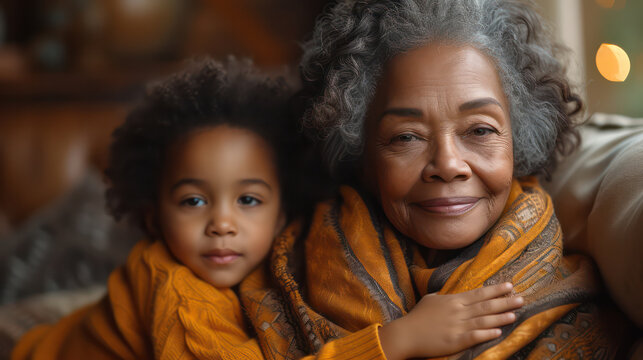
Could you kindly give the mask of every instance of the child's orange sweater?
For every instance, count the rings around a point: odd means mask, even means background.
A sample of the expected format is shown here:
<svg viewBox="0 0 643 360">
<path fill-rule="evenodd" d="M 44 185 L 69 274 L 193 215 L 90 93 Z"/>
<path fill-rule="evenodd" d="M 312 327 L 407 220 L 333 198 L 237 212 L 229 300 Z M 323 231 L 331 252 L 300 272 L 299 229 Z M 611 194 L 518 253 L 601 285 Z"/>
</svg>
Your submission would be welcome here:
<svg viewBox="0 0 643 360">
<path fill-rule="evenodd" d="M 12 360 L 27 359 L 39 360 L 50 359 L 231 359 L 263 359 L 260 347 L 255 339 L 248 336 L 242 310 L 236 294 L 230 289 L 218 289 L 199 279 L 186 267 L 176 262 L 163 243 L 144 240 L 134 247 L 125 266 L 119 268 L 111 274 L 108 283 L 108 292 L 102 300 L 95 304 L 83 308 L 64 318 L 56 325 L 41 325 L 28 332 L 15 347 L 12 354 Z M 376 324 L 345 338 L 329 343 L 314 357 L 340 359 L 357 353 L 369 358 L 385 358 L 379 342 Z"/>
</svg>

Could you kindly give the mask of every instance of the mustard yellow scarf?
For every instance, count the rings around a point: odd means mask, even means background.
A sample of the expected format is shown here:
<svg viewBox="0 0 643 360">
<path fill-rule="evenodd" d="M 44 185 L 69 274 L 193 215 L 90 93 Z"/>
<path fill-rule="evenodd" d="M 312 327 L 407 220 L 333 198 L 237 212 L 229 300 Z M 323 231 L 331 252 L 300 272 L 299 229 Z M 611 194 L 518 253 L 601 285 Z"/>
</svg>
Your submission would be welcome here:
<svg viewBox="0 0 643 360">
<path fill-rule="evenodd" d="M 253 273 L 241 286 L 242 300 L 257 334 L 265 356 L 270 359 L 295 358 L 315 352 L 325 343 L 375 323 L 386 323 L 406 314 L 422 296 L 428 293 L 452 294 L 507 281 L 514 283 L 514 292 L 525 297 L 525 305 L 516 312 L 517 322 L 502 328 L 502 337 L 482 344 L 448 358 L 465 359 L 498 359 L 510 357 L 532 359 L 591 358 L 597 354 L 608 358 L 615 357 L 619 332 L 607 328 L 602 309 L 591 302 L 599 292 L 598 280 L 592 265 L 583 255 L 563 256 L 561 228 L 554 214 L 551 199 L 533 178 L 513 182 L 509 200 L 500 219 L 481 239 L 454 254 L 423 249 L 396 232 L 377 209 L 377 205 L 368 203 L 353 188 L 341 187 L 341 198 L 318 205 L 309 228 L 305 231 L 300 224 L 293 224 L 276 239 L 267 275 L 261 271 Z"/>
</svg>

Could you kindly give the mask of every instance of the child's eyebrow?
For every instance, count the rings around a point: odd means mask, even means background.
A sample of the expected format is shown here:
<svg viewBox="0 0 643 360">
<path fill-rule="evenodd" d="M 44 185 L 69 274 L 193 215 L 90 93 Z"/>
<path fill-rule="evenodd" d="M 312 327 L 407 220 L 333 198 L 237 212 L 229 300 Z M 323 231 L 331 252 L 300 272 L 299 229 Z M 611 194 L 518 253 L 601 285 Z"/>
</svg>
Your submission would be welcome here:
<svg viewBox="0 0 643 360">
<path fill-rule="evenodd" d="M 200 179 L 192 178 L 183 178 L 175 183 L 170 189 L 170 191 L 174 191 L 177 188 L 183 185 L 187 184 L 191 184 L 199 186 L 200 185 L 204 185 L 205 181 Z"/>
<path fill-rule="evenodd" d="M 261 179 L 257 178 L 251 178 L 247 179 L 244 179 L 238 182 L 243 185 L 248 185 L 257 184 L 262 185 L 268 188 L 268 190 L 272 191 L 272 187 L 265 181 Z"/>
</svg>

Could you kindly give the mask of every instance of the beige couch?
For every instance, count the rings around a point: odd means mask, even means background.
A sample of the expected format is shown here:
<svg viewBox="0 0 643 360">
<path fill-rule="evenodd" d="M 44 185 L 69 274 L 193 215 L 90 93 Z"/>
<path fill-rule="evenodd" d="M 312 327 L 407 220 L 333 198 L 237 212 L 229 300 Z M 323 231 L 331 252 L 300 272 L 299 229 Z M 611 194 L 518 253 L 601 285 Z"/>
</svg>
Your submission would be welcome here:
<svg viewBox="0 0 643 360">
<path fill-rule="evenodd" d="M 582 131 L 583 142 L 579 151 L 566 159 L 554 175 L 551 183 L 544 184 L 554 200 L 556 213 L 563 227 L 565 246 L 568 251 L 579 251 L 590 255 L 596 262 L 606 285 L 613 299 L 639 328 L 643 327 L 643 120 L 596 114 Z"/>
</svg>

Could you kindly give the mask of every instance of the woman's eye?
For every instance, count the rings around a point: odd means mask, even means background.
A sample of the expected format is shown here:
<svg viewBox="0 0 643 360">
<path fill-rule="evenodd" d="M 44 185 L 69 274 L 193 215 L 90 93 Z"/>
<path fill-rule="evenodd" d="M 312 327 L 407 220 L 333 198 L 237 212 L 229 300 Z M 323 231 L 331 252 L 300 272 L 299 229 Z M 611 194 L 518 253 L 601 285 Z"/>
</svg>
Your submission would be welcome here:
<svg viewBox="0 0 643 360">
<path fill-rule="evenodd" d="M 242 196 L 238 199 L 238 203 L 245 206 L 255 206 L 261 204 L 261 201 L 258 199 L 252 196 Z"/>
<path fill-rule="evenodd" d="M 417 136 L 410 134 L 402 134 L 393 138 L 393 141 L 400 142 L 410 142 L 416 140 L 417 140 Z"/>
<path fill-rule="evenodd" d="M 192 207 L 198 207 L 203 206 L 206 204 L 204 200 L 200 198 L 196 197 L 193 197 L 185 199 L 180 203 L 183 205 L 189 206 Z"/>
<path fill-rule="evenodd" d="M 471 131 L 472 135 L 477 136 L 484 136 L 495 132 L 494 130 L 489 128 L 479 127 L 480 128 L 476 128 Z"/>
</svg>

